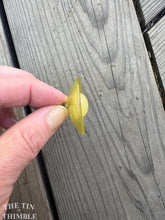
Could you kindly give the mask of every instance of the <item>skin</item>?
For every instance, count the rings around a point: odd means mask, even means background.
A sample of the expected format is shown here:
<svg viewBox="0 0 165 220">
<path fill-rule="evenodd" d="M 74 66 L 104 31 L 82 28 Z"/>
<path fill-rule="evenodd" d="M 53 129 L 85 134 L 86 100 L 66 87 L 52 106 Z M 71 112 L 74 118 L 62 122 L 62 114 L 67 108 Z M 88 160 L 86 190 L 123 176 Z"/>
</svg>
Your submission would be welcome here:
<svg viewBox="0 0 165 220">
<path fill-rule="evenodd" d="M 66 102 L 67 98 L 62 92 L 44 83 L 37 79 L 31 74 L 24 71 L 9 67 L 1 66 L 0 69 L 0 141 L 0 211 L 0 219 L 2 219 L 5 212 L 4 205 L 7 204 L 13 189 L 13 185 L 16 181 L 22 171 L 32 159 L 34 159 L 41 149 L 52 135 L 53 135 L 59 126 L 64 122 L 67 117 L 67 110 L 57 105 L 60 105 Z M 19 122 L 16 122 L 16 118 L 11 108 L 25 106 L 29 105 L 38 109 Z M 2 128 L 8 129 L 2 135 Z M 54 117 L 50 116 L 50 112 L 53 112 Z"/>
</svg>

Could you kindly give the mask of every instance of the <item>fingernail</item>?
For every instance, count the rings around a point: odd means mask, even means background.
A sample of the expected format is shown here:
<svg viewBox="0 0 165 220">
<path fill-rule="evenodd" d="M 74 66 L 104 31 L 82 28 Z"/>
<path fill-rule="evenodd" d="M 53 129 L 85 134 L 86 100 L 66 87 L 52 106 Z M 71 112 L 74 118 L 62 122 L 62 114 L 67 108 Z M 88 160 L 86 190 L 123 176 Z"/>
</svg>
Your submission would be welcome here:
<svg viewBox="0 0 165 220">
<path fill-rule="evenodd" d="M 59 105 L 60 106 L 55 106 L 51 108 L 47 116 L 47 122 L 51 130 L 51 131 L 55 131 L 66 119 L 68 115 L 68 113 L 67 109 L 63 106 Z"/>
</svg>

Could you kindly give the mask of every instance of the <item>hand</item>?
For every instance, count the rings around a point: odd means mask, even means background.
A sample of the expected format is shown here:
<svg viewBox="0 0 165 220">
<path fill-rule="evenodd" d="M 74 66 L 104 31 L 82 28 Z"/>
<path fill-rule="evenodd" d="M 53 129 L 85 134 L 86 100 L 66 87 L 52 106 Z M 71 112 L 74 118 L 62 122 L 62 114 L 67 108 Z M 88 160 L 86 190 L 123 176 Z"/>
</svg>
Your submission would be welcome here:
<svg viewBox="0 0 165 220">
<path fill-rule="evenodd" d="M 3 128 L 8 129 L 5 133 L 0 136 L 0 219 L 2 219 L 5 211 L 3 206 L 8 203 L 9 197 L 12 193 L 13 185 L 22 171 L 29 162 L 34 159 L 41 149 L 58 128 L 65 120 L 67 117 L 67 109 L 59 104 L 66 102 L 67 97 L 61 92 L 38 80 L 31 74 L 24 71 L 9 67 L 0 67 L 0 127 Z M 14 114 L 11 109 L 14 107 L 26 106 L 28 104 L 38 109 L 22 120 L 16 123 Z"/>
</svg>

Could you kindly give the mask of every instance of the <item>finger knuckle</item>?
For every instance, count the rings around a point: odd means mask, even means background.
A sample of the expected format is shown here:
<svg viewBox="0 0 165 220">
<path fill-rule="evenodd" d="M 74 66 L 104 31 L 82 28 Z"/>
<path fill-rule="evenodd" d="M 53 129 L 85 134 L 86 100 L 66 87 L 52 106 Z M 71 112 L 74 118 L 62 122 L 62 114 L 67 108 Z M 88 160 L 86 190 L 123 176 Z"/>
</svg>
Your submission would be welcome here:
<svg viewBox="0 0 165 220">
<path fill-rule="evenodd" d="M 25 148 L 25 151 L 31 154 L 32 159 L 37 155 L 41 148 L 41 138 L 42 138 L 39 130 L 33 127 L 24 127 L 23 129 L 22 127 L 21 133 L 20 131 L 23 143 L 23 147 Z"/>
</svg>

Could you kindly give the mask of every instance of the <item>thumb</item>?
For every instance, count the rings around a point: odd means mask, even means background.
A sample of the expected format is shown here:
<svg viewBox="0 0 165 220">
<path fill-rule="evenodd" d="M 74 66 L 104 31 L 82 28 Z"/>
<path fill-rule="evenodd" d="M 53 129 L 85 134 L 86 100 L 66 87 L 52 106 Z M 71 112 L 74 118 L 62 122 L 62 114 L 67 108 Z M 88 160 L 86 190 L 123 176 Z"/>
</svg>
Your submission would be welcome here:
<svg viewBox="0 0 165 220">
<path fill-rule="evenodd" d="M 11 186 L 15 182 L 20 174 L 24 168 L 31 160 L 35 158 L 38 153 L 48 140 L 62 123 L 64 122 L 67 117 L 67 109 L 62 106 L 51 106 L 47 107 L 44 107 L 37 110 L 13 126 L 3 134 L 0 138 L 0 174 L 1 178 L 0 180 L 0 184 L 7 181 Z"/>
</svg>

